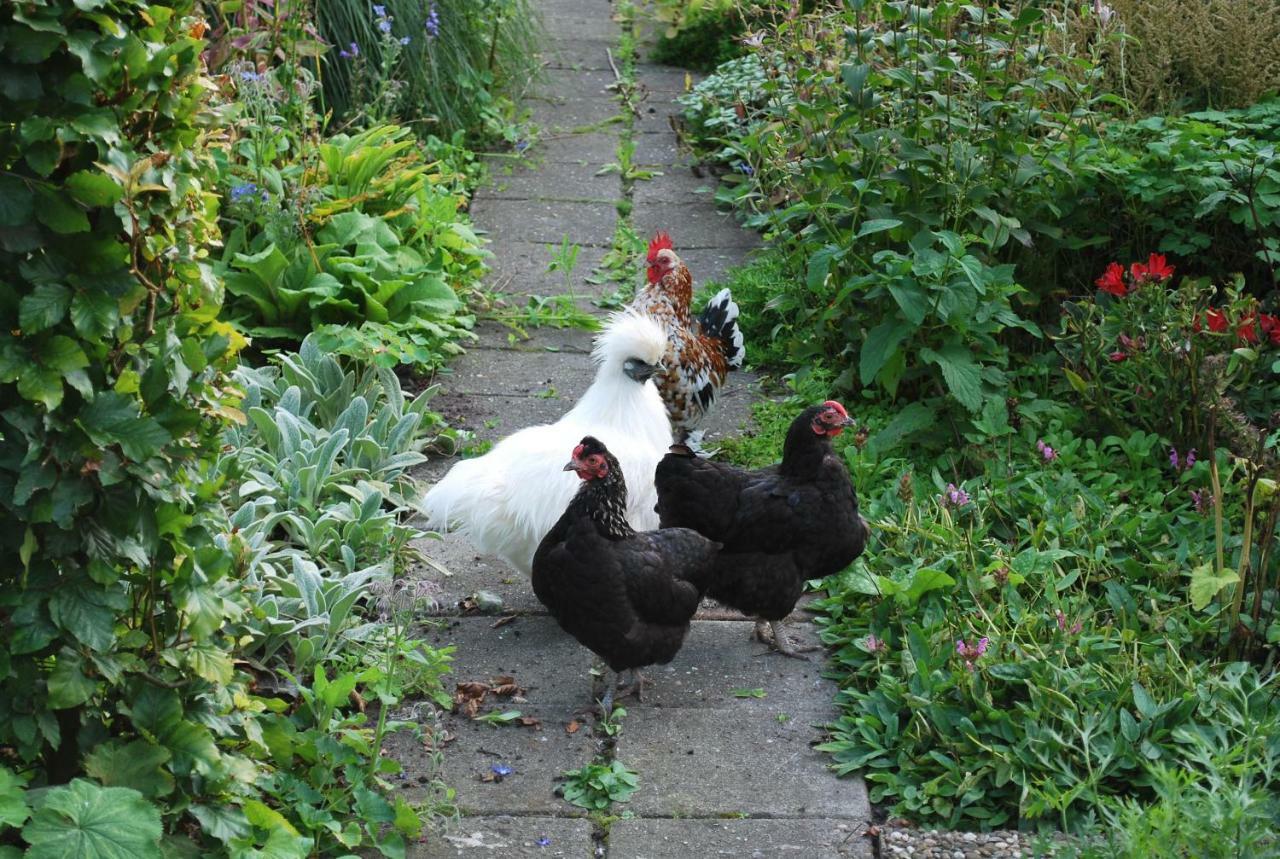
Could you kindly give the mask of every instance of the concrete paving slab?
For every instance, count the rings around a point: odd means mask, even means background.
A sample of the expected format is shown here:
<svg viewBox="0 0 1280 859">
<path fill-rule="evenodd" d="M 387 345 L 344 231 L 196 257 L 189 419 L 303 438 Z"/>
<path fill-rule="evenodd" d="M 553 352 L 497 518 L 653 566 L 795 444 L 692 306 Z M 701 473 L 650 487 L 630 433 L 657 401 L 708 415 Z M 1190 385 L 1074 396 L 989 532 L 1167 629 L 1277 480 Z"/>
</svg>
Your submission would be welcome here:
<svg viewBox="0 0 1280 859">
<path fill-rule="evenodd" d="M 586 201 L 612 203 L 621 198 L 621 178 L 617 172 L 601 172 L 606 163 L 549 162 L 542 164 L 528 162 L 512 165 L 508 158 L 492 161 L 489 183 L 477 195 L 482 198 L 495 199 L 573 201 Z"/>
<path fill-rule="evenodd" d="M 849 820 L 815 819 L 787 820 L 753 819 L 716 820 L 642 819 L 616 820 L 609 829 L 608 852 L 610 859 L 681 859 L 719 857 L 742 859 L 747 857 L 809 859 L 815 857 L 854 857 L 858 859 L 872 859 L 874 854 L 870 839 L 863 834 L 865 827 Z"/>
<path fill-rule="evenodd" d="M 495 675 L 512 675 L 519 686 L 525 688 L 524 701 L 489 696 L 480 710 L 485 713 L 491 708 L 528 710 L 535 709 L 553 714 L 549 720 L 545 720 L 541 732 L 522 727 L 519 732 L 569 737 L 562 729 L 579 711 L 588 709 L 592 703 L 589 671 L 594 658 L 592 653 L 563 631 L 549 615 L 519 617 L 495 629 L 493 617 L 450 618 L 443 627 L 432 626 L 425 629 L 425 637 L 434 646 L 457 645 L 450 682 L 477 681 L 487 682 Z M 484 728 L 483 736 L 496 736 L 517 732 L 514 728 L 493 728 L 483 723 L 475 723 Z M 454 716 L 465 723 L 473 721 Z"/>
<path fill-rule="evenodd" d="M 678 94 L 685 92 L 705 78 L 704 74 L 673 66 L 645 63 L 637 63 L 636 68 L 636 77 L 639 84 L 655 92 Z"/>
<path fill-rule="evenodd" d="M 563 101 L 578 98 L 614 98 L 614 92 L 608 88 L 618 80 L 611 69 L 587 69 L 549 69 L 545 70 L 535 92 L 535 98 Z"/>
<path fill-rule="evenodd" d="M 451 573 L 448 577 L 427 563 L 412 569 L 411 576 L 431 581 L 439 587 L 438 609 L 430 613 L 434 616 L 457 616 L 465 611 L 461 603 L 483 590 L 501 598 L 501 606 L 493 615 L 487 615 L 490 624 L 506 614 L 534 614 L 546 611 L 534 595 L 527 577 L 498 558 L 479 554 L 461 535 L 449 533 L 437 540 L 429 538 L 414 542 L 414 546 Z M 440 468 L 428 477 L 424 470 L 415 475 L 428 486 L 445 473 L 455 460 L 440 460 Z"/>
<path fill-rule="evenodd" d="M 492 395 L 517 400 L 533 397 L 557 400 L 563 404 L 561 411 L 567 411 L 592 382 L 594 370 L 587 356 L 579 353 L 528 352 L 515 357 L 497 350 L 472 350 L 456 359 L 450 366 L 452 374 L 439 378 L 446 388 L 455 393 Z"/>
<path fill-rule="evenodd" d="M 822 731 L 810 725 L 799 711 L 789 721 L 779 721 L 776 711 L 733 706 L 721 709 L 661 708 L 639 705 L 629 707 L 615 755 L 640 774 L 640 786 L 629 807 L 638 816 L 717 817 L 729 814 L 768 817 L 817 817 L 868 820 L 870 813 L 865 787 L 859 779 L 838 779 L 828 768 L 830 759 L 809 746 L 821 740 Z"/>
<path fill-rule="evenodd" d="M 555 133 L 543 130 L 530 153 L 545 162 L 564 162 L 584 165 L 609 163 L 616 160 L 618 141 L 622 126 L 608 126 L 605 130 L 575 133 Z"/>
<path fill-rule="evenodd" d="M 407 859 L 456 859 L 460 857 L 564 857 L 568 859 L 588 859 L 594 855 L 593 827 L 588 821 L 580 818 L 493 816 L 463 818 L 443 833 L 432 836 L 427 844 L 410 846 L 406 854 Z"/>
<path fill-rule="evenodd" d="M 618 117 L 620 112 L 618 103 L 609 96 L 559 98 L 554 101 L 534 100 L 525 103 L 531 108 L 531 118 L 534 123 L 552 132 L 562 131 L 591 130 Z"/>
<path fill-rule="evenodd" d="M 633 225 L 639 234 L 648 235 L 658 229 L 666 229 L 670 231 L 678 253 L 690 248 L 753 248 L 760 244 L 759 238 L 755 233 L 742 229 L 731 214 L 718 212 L 705 202 L 693 203 L 665 203 L 652 202 L 635 204 L 632 214 Z"/>
<path fill-rule="evenodd" d="M 749 261 L 753 248 L 736 247 L 732 248 L 691 248 L 678 250 L 681 258 L 695 275 L 696 284 L 701 285 L 710 282 L 725 284 L 730 270 Z M 751 359 L 750 352 L 751 344 L 748 342 L 748 363 Z"/>
<path fill-rule="evenodd" d="M 637 181 L 633 186 L 633 199 L 637 204 L 660 203 L 665 204 L 678 203 L 697 204 L 704 207 L 714 208 L 714 196 L 718 183 L 714 176 L 699 176 L 687 168 L 681 167 L 665 167 L 659 169 L 660 174 L 648 180 Z"/>
<path fill-rule="evenodd" d="M 574 808 L 553 794 L 562 771 L 580 768 L 593 759 L 594 743 L 585 729 L 572 736 L 565 733 L 563 726 L 573 715 L 563 708 L 549 709 L 520 704 L 511 706 L 542 721 L 542 730 L 515 725 L 492 727 L 486 723 L 457 716 L 446 716 L 445 727 L 454 739 L 445 747 L 440 777 L 456 791 L 456 804 L 464 814 L 556 815 L 569 812 Z M 427 772 L 426 764 L 408 732 L 396 732 L 388 738 L 386 753 L 400 761 L 405 768 L 406 799 L 413 798 L 422 792 L 416 780 Z M 512 772 L 500 781 L 485 781 L 495 766 L 511 767 Z M 509 702 L 494 703 L 493 708 L 507 708 Z"/>
<path fill-rule="evenodd" d="M 645 672 L 654 680 L 654 687 L 646 690 L 644 702 L 633 709 L 648 708 L 715 710 L 731 712 L 734 718 L 743 713 L 799 719 L 808 722 L 825 722 L 835 717 L 831 702 L 836 690 L 834 684 L 822 678 L 823 656 L 819 651 L 808 662 L 766 653 L 766 646 L 752 639 L 753 622 L 739 621 L 694 621 L 681 651 L 669 665 L 652 667 Z M 793 640 L 806 644 L 817 644 L 817 630 L 809 623 L 794 623 L 787 626 Z M 762 690 L 763 697 L 736 697 L 733 690 Z"/>
<path fill-rule="evenodd" d="M 607 247 L 611 241 L 617 215 L 613 205 L 598 203 L 527 201 L 490 199 L 482 197 L 472 202 L 471 215 L 475 222 L 493 236 L 501 236 L 508 240 L 554 244 L 558 246 L 565 237 L 578 244 Z"/>
<path fill-rule="evenodd" d="M 613 8 L 601 0 L 585 0 L 575 6 L 563 3 L 553 4 L 539 3 L 538 7 L 543 16 L 547 35 L 556 42 L 569 42 L 585 40 L 604 41 L 614 45 L 620 32 L 618 23 L 612 18 Z"/>
<path fill-rule="evenodd" d="M 565 278 L 562 272 L 550 272 L 546 269 L 560 249 L 561 241 L 549 242 L 516 241 L 504 236 L 496 236 L 489 248 L 493 255 L 489 260 L 490 271 L 486 277 L 486 284 L 491 290 L 523 296 L 530 294 L 548 296 L 566 292 Z M 570 285 L 575 295 L 592 296 L 599 294 L 601 287 L 585 282 L 594 269 L 600 265 L 606 252 L 606 248 L 580 245 L 575 268 L 571 274 Z M 570 237 L 571 242 L 577 241 L 574 237 Z"/>
<path fill-rule="evenodd" d="M 682 109 L 679 105 L 669 100 L 669 94 L 649 93 L 647 98 L 642 99 L 639 104 L 639 113 L 633 120 L 633 132 L 638 136 L 650 134 L 673 135 L 673 128 L 679 125 Z M 647 152 L 651 152 L 655 140 L 650 140 Z"/>
<path fill-rule="evenodd" d="M 543 45 L 541 58 L 544 66 L 549 69 L 575 69 L 602 70 L 611 69 L 608 58 L 610 50 L 614 52 L 616 61 L 616 41 L 608 39 L 582 39 L 566 41 L 552 39 Z"/>
<path fill-rule="evenodd" d="M 690 162 L 691 156 L 678 145 L 675 135 L 668 129 L 654 133 L 637 133 L 634 137 L 636 146 L 633 158 L 635 163 L 643 165 L 671 165 Z"/>
<path fill-rule="evenodd" d="M 432 401 L 432 407 L 439 411 L 453 427 L 473 431 L 479 440 L 495 441 L 524 427 L 553 422 L 573 405 L 559 398 L 554 399 L 461 394 L 447 390 Z M 421 473 L 415 470 L 415 477 Z"/>
</svg>

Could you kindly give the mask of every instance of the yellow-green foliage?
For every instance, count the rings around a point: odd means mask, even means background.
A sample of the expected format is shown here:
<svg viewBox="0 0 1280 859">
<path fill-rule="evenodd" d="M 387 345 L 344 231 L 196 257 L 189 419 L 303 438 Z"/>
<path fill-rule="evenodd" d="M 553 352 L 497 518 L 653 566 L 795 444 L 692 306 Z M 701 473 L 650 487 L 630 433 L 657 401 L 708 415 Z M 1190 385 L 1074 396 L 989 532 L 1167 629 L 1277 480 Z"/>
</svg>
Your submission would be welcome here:
<svg viewBox="0 0 1280 859">
<path fill-rule="evenodd" d="M 1245 107 L 1280 87 L 1280 0 L 1110 0 L 1116 14 L 1110 26 L 1120 26 L 1129 37 L 1121 47 L 1111 49 L 1106 66 L 1111 89 L 1130 100 L 1141 113 L 1159 113 L 1174 109 L 1192 110 L 1207 107 Z"/>
</svg>

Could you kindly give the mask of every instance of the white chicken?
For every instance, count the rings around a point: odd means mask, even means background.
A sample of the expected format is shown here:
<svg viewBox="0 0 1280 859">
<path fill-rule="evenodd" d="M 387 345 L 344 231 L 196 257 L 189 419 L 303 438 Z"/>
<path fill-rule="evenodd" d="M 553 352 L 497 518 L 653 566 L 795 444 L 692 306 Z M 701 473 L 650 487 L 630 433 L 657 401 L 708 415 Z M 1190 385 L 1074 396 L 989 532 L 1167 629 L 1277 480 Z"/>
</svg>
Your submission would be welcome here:
<svg viewBox="0 0 1280 859">
<path fill-rule="evenodd" d="M 525 428 L 501 440 L 485 455 L 459 462 L 424 496 L 423 505 L 430 528 L 460 532 L 477 550 L 500 557 L 528 576 L 540 541 L 555 524 L 579 488 L 578 478 L 562 469 L 564 451 L 573 448 L 586 435 L 596 436 L 617 457 L 628 480 L 627 519 L 637 531 L 657 529 L 655 469 L 673 441 L 665 405 L 651 377 L 658 372 L 669 342 L 661 325 L 647 316 L 630 310 L 612 315 L 594 343 L 592 358 L 598 368 L 593 382 L 573 408 L 554 423 Z"/>
</svg>

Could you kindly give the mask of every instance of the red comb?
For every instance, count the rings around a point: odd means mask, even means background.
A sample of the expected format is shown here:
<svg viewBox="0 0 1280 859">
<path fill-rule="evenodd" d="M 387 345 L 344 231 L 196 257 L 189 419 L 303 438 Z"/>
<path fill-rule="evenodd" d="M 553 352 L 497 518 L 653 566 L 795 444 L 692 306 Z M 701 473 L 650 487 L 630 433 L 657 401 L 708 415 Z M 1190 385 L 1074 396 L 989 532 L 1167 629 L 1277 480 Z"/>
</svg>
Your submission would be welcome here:
<svg viewBox="0 0 1280 859">
<path fill-rule="evenodd" d="M 842 415 L 846 417 L 848 416 L 846 409 L 839 402 L 832 400 L 828 400 L 823 403 L 823 406 L 827 408 L 833 408 Z"/>
<path fill-rule="evenodd" d="M 580 459 L 584 450 L 584 444 L 579 444 L 573 449 L 572 456 L 574 460 Z"/>
<path fill-rule="evenodd" d="M 653 263 L 658 252 L 663 249 L 673 249 L 672 241 L 668 233 L 659 230 L 649 244 L 648 248 L 647 261 Z"/>
</svg>

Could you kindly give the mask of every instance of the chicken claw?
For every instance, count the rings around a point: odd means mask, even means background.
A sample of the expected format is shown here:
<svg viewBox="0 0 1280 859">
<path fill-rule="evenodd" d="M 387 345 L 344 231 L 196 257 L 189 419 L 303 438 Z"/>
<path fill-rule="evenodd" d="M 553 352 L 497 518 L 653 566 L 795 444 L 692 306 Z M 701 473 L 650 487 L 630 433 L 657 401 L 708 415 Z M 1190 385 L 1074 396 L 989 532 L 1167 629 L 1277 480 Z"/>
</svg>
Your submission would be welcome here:
<svg viewBox="0 0 1280 859">
<path fill-rule="evenodd" d="M 765 653 L 774 653 L 803 661 L 810 661 L 804 653 L 820 650 L 821 645 L 795 645 L 785 633 L 781 621 L 762 621 L 757 621 L 754 633 L 755 637 L 763 643 L 771 645 L 771 649 Z M 768 629 L 768 634 L 764 633 Z"/>
</svg>

